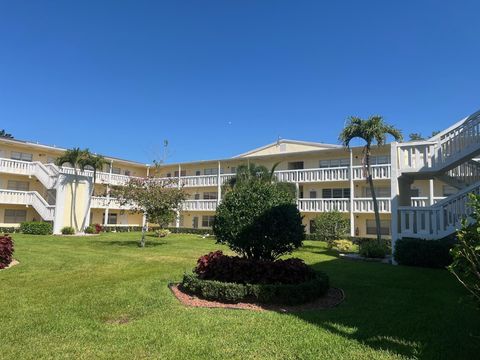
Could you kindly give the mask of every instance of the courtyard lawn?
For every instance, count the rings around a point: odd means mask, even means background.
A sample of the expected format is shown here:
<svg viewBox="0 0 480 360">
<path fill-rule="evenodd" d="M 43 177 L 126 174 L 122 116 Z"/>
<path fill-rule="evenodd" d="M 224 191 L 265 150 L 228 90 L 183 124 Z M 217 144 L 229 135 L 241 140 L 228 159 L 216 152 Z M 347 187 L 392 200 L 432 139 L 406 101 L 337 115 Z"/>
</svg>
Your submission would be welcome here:
<svg viewBox="0 0 480 360">
<path fill-rule="evenodd" d="M 431 359 L 476 359 L 480 352 L 480 315 L 462 289 L 447 271 L 392 266 L 376 263 L 355 262 L 338 258 L 321 243 L 309 241 L 295 255 L 330 275 L 332 284 L 345 290 L 347 300 L 335 309 L 290 314 L 219 309 L 187 308 L 180 304 L 167 287 L 168 282 L 180 280 L 184 272 L 192 270 L 198 257 L 206 252 L 223 247 L 216 245 L 213 240 L 191 235 L 171 235 L 165 239 L 148 238 L 146 249 L 137 248 L 138 233 L 124 233 L 85 237 L 32 236 L 14 234 L 17 258 L 20 264 L 6 271 L 0 271 L 0 359 L 78 358 L 139 359 L 143 358 L 174 359 L 388 359 L 408 358 Z"/>
</svg>

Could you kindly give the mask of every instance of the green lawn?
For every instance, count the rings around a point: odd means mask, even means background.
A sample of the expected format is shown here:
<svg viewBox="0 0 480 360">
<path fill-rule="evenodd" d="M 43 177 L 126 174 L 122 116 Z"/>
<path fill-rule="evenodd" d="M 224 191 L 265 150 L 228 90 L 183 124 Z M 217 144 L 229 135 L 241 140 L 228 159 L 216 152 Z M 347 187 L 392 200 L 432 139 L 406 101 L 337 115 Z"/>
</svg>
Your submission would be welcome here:
<svg viewBox="0 0 480 360">
<path fill-rule="evenodd" d="M 167 287 L 168 282 L 180 280 L 184 271 L 192 269 L 198 256 L 220 247 L 210 240 L 191 235 L 171 235 L 164 240 L 149 238 L 147 248 L 137 248 L 138 233 L 123 234 L 105 234 L 95 237 L 64 237 L 15 235 L 16 257 L 22 264 L 0 273 L 0 359 L 74 358 L 87 359 L 99 358 L 216 359 L 391 359 L 402 358 L 437 359 L 478 359 L 480 352 L 480 314 L 466 296 L 465 292 L 446 271 L 392 266 L 339 259 L 319 242 L 308 242 L 295 255 L 330 275 L 332 284 L 345 290 L 346 301 L 336 309 L 290 314 L 237 310 L 186 308 L 175 299 Z"/>
</svg>

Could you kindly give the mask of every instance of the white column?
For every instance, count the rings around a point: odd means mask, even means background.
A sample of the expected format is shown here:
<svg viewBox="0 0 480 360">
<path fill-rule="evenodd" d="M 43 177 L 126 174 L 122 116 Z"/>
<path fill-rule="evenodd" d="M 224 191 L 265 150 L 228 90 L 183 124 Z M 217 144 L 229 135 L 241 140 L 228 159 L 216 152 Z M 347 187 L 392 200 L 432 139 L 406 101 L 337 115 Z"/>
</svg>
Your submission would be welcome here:
<svg viewBox="0 0 480 360">
<path fill-rule="evenodd" d="M 398 177 L 400 176 L 400 172 L 398 168 L 397 142 L 393 142 L 390 144 L 391 148 L 391 211 L 391 233 L 392 255 L 394 254 L 396 240 L 398 239 L 398 210 L 399 194 Z M 392 258 L 392 263 L 396 265 L 396 263 Z"/>
<path fill-rule="evenodd" d="M 108 224 L 109 207 L 110 195 L 110 186 L 112 175 L 113 164 L 113 160 L 110 161 L 109 177 L 107 185 L 107 205 L 105 209 L 104 224 L 102 225 L 107 226 Z"/>
<path fill-rule="evenodd" d="M 435 180 L 431 179 L 429 181 L 429 204 L 431 207 L 434 203 L 434 181 Z"/>
<path fill-rule="evenodd" d="M 151 166 L 147 165 L 147 179 L 149 177 L 150 173 L 150 167 Z"/>
<path fill-rule="evenodd" d="M 217 205 L 219 205 L 221 201 L 222 194 L 221 187 L 222 187 L 221 180 L 221 165 L 220 161 L 218 161 L 217 180 Z"/>
<path fill-rule="evenodd" d="M 177 210 L 176 215 L 175 223 L 175 227 L 178 228 L 180 227 L 180 211 Z M 178 189 L 182 188 L 181 187 L 181 166 L 179 163 L 178 168 Z"/>
<path fill-rule="evenodd" d="M 180 211 L 176 211 L 175 227 L 178 228 L 180 227 Z"/>
<path fill-rule="evenodd" d="M 353 152 L 351 148 L 350 151 L 350 155 L 349 170 L 350 192 L 350 212 L 349 210 L 350 216 L 350 234 L 352 237 L 355 236 L 355 227 L 354 206 L 354 198 L 355 188 L 353 178 Z"/>
</svg>

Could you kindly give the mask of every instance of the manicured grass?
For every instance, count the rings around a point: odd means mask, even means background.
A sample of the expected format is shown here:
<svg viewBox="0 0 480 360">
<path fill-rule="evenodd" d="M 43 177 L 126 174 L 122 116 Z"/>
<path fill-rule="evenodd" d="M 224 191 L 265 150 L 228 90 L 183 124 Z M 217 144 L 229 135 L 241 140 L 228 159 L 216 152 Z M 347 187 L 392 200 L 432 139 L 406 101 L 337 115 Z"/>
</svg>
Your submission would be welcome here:
<svg viewBox="0 0 480 360">
<path fill-rule="evenodd" d="M 149 238 L 146 249 L 137 248 L 138 233 L 105 234 L 95 237 L 64 237 L 15 235 L 17 266 L 0 273 L 0 359 L 74 358 L 79 359 L 107 358 L 208 359 L 384 359 L 410 358 L 431 359 L 476 359 L 480 351 L 480 315 L 462 289 L 447 271 L 392 266 L 376 263 L 355 262 L 338 258 L 321 243 L 308 241 L 295 255 L 330 275 L 332 284 L 345 290 L 348 299 L 336 309 L 292 314 L 219 309 L 184 308 L 171 294 L 166 284 L 181 279 L 183 272 L 192 269 L 198 256 L 220 247 L 211 240 L 192 235 L 171 235 L 164 239 Z"/>
</svg>

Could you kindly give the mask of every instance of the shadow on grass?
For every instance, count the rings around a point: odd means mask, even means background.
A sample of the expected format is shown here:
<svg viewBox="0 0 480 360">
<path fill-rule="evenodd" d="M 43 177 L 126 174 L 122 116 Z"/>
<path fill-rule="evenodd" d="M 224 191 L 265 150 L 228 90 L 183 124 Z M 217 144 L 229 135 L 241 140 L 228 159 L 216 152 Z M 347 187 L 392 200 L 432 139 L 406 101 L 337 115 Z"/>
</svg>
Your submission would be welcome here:
<svg viewBox="0 0 480 360">
<path fill-rule="evenodd" d="M 373 349 L 391 352 L 404 357 L 424 359 L 464 359 L 475 358 L 480 350 L 480 342 L 468 334 L 479 334 L 478 325 L 480 314 L 476 312 L 472 304 L 459 304 L 459 299 L 467 295 L 444 270 L 433 271 L 429 269 L 411 268 L 374 263 L 359 262 L 342 259 L 335 259 L 331 261 L 314 263 L 314 269 L 326 272 L 330 277 L 332 286 L 342 288 L 346 295 L 345 301 L 336 308 L 324 311 L 307 311 L 288 314 L 320 327 L 331 333 L 360 343 Z"/>
<path fill-rule="evenodd" d="M 123 241 L 117 240 L 113 240 L 109 241 L 104 241 L 100 244 L 113 245 L 111 246 L 131 247 L 139 247 L 140 241 L 141 240 L 127 240 Z M 165 245 L 168 243 L 165 241 L 149 241 L 147 240 L 145 244 L 145 248 L 154 247 Z"/>
</svg>

